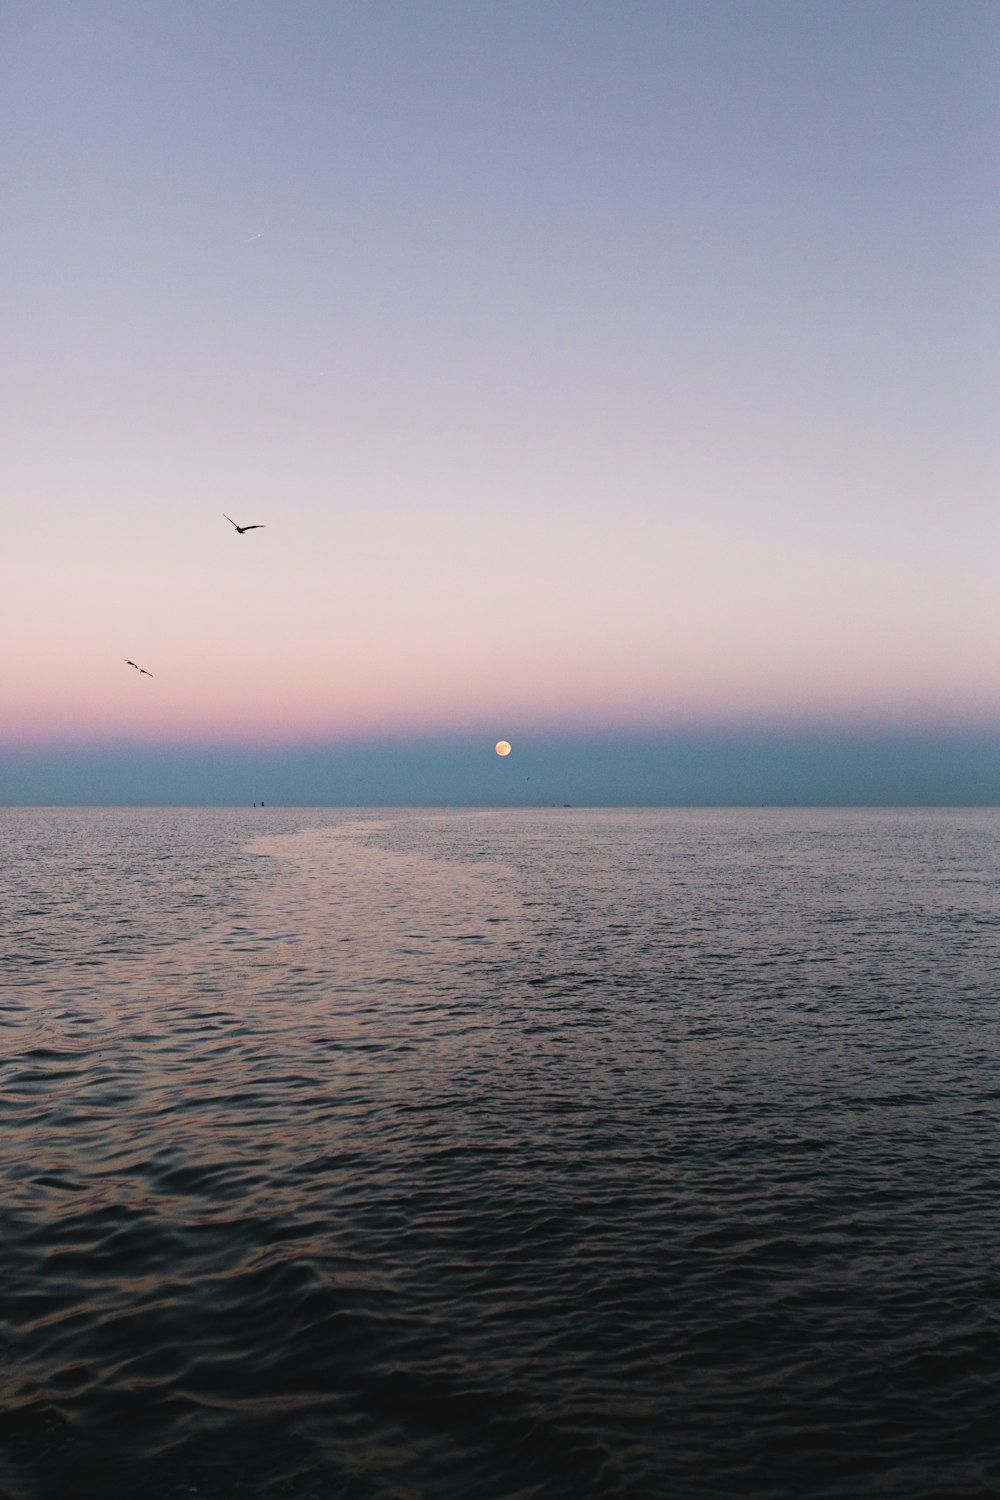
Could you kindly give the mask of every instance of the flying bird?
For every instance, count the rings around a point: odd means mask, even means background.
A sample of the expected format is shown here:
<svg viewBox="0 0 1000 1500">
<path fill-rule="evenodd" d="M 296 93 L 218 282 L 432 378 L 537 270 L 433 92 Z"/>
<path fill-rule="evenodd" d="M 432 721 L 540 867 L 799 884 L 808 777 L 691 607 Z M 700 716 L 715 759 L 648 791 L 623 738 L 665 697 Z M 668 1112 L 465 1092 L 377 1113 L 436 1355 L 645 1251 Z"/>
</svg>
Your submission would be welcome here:
<svg viewBox="0 0 1000 1500">
<path fill-rule="evenodd" d="M 146 675 L 153 676 L 153 674 L 145 669 L 140 667 L 135 663 L 129 659 L 127 659 L 126 664 L 131 666 L 141 674 Z"/>
<path fill-rule="evenodd" d="M 263 529 L 265 523 L 256 523 L 246 526 L 237 525 L 226 513 L 223 513 L 224 517 L 234 526 L 237 533 L 241 535 L 247 531 L 254 529 Z"/>
</svg>

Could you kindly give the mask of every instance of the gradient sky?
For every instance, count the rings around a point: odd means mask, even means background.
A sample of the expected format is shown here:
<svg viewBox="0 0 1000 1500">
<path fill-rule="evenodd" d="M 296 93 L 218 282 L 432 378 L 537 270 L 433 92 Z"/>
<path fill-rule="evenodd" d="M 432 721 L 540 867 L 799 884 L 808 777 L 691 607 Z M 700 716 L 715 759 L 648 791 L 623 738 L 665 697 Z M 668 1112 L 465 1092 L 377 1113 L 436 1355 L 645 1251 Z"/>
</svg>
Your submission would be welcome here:
<svg viewBox="0 0 1000 1500">
<path fill-rule="evenodd" d="M 642 746 L 678 734 L 926 744 L 928 735 L 1000 744 L 1000 656 L 997 627 L 1000 166 L 1000 8 L 991 0 L 603 0 L 87 0 L 7 0 L 0 12 L 0 299 L 3 305 L 0 610 L 0 800 L 20 800 L 25 753 L 52 767 L 130 746 L 192 767 L 205 746 L 284 756 L 288 770 L 336 746 L 440 745 L 445 758 L 506 735 L 520 752 L 556 740 Z M 220 513 L 267 527 L 239 539 Z"/>
</svg>

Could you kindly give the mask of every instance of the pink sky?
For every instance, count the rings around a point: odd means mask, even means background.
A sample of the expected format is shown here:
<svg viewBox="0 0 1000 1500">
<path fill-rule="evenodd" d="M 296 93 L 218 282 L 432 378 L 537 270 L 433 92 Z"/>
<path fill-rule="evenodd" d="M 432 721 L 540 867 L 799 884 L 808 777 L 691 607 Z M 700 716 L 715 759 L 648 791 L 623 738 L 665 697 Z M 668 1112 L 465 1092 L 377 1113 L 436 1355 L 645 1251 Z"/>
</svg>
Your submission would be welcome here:
<svg viewBox="0 0 1000 1500">
<path fill-rule="evenodd" d="M 153 7 L 143 23 L 56 6 L 12 22 L 0 78 L 0 157 L 14 187 L 5 229 L 4 549 L 0 564 L 0 742 L 283 740 L 436 730 L 734 723 L 995 724 L 1000 695 L 995 606 L 998 310 L 992 287 L 997 211 L 989 182 L 1000 132 L 995 10 L 811 8 L 790 28 L 785 8 L 638 9 L 627 36 L 608 9 L 449 13 L 448 60 L 406 19 L 305 7 L 280 38 L 254 5 L 204 36 L 196 7 Z M 237 538 L 220 513 L 267 527 Z"/>
</svg>

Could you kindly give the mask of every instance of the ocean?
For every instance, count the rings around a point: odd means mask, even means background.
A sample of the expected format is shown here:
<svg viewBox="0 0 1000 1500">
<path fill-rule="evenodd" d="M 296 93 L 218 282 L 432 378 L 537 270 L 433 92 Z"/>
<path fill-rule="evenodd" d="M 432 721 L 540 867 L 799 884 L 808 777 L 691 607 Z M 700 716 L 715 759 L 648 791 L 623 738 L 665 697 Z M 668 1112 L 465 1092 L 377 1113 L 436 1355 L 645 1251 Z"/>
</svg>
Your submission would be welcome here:
<svg viewBox="0 0 1000 1500">
<path fill-rule="evenodd" d="M 270 809 L 0 809 L 0 1494 L 7 1500 L 95 1496 L 214 1500 L 686 1500 L 1000 1496 L 1000 810 L 361 810 Z"/>
</svg>

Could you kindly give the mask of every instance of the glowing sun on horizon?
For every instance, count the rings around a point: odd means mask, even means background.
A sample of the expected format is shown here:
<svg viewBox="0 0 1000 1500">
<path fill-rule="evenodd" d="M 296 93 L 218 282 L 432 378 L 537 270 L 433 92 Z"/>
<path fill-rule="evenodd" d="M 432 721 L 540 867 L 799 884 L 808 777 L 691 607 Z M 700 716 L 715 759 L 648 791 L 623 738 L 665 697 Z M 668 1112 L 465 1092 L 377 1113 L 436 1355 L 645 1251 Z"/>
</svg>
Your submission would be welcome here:
<svg viewBox="0 0 1000 1500">
<path fill-rule="evenodd" d="M 507 757 L 511 752 L 511 744 L 505 740 L 501 740 L 495 745 L 496 754 L 501 757 Z"/>
</svg>

